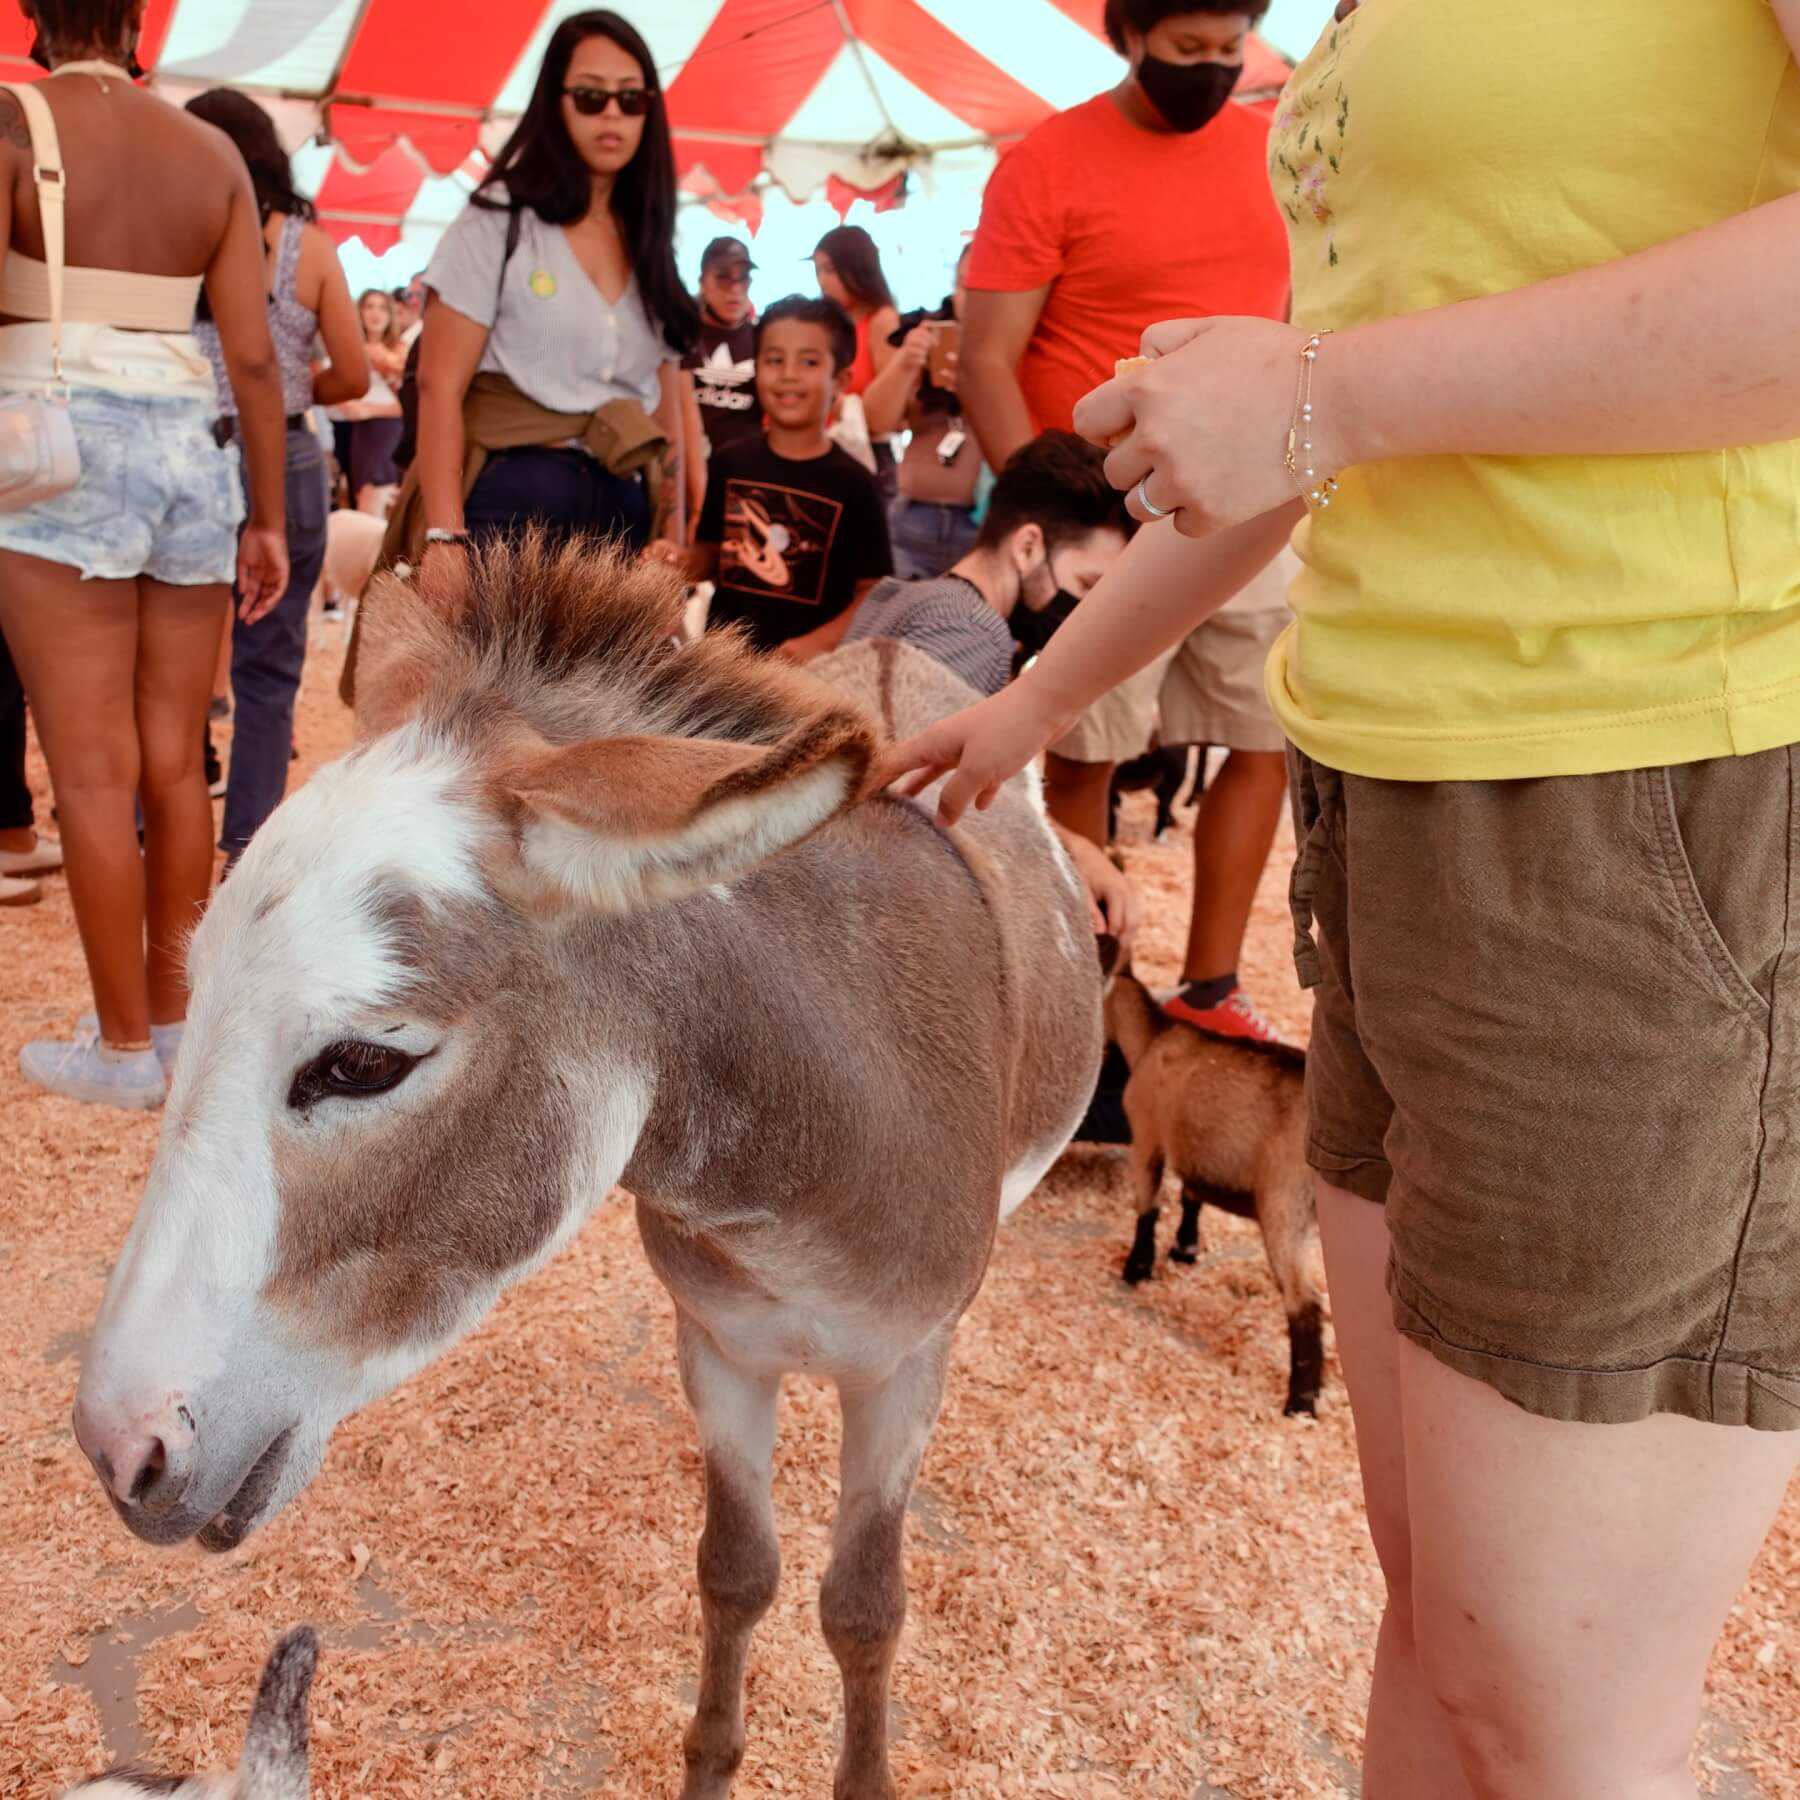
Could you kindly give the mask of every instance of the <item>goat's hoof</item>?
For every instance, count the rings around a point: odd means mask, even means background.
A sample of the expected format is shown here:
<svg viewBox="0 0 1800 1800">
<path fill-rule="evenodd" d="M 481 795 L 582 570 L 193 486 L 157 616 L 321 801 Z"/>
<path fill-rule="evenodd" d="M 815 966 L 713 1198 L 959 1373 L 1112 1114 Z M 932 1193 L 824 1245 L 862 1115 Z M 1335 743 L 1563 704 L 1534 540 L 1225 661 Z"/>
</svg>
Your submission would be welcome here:
<svg viewBox="0 0 1800 1800">
<path fill-rule="evenodd" d="M 1154 1264 L 1147 1261 L 1141 1262 L 1134 1258 L 1126 1262 L 1123 1272 L 1123 1280 L 1130 1285 L 1139 1285 L 1153 1278 Z"/>
<path fill-rule="evenodd" d="M 1172 1262 L 1191 1267 L 1197 1263 L 1199 1255 L 1197 1247 L 1177 1244 L 1172 1246 L 1168 1253 L 1168 1259 Z"/>
<path fill-rule="evenodd" d="M 1316 1394 L 1290 1395 L 1284 1409 L 1284 1416 L 1316 1418 Z"/>
</svg>

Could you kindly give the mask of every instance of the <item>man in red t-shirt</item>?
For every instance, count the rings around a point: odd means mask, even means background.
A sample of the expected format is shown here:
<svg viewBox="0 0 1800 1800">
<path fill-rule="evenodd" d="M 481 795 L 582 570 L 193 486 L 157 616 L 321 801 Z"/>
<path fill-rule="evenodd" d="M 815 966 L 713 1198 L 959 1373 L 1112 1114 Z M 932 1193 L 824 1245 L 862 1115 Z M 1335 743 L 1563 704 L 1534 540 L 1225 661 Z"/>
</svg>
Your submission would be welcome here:
<svg viewBox="0 0 1800 1800">
<path fill-rule="evenodd" d="M 1229 100 L 1266 0 L 1106 0 L 1106 30 L 1131 70 L 1118 87 L 1045 122 L 1002 158 L 988 186 L 970 261 L 958 383 L 964 410 L 992 468 L 1042 429 L 1069 427 L 1075 401 L 1111 376 L 1117 359 L 1136 354 L 1143 329 L 1164 319 L 1218 315 L 1285 317 L 1288 297 L 1288 237 L 1267 176 L 1267 118 Z M 1273 1036 L 1237 984 L 1238 956 L 1285 795 L 1284 740 L 1263 695 L 1262 666 L 1287 617 L 1280 563 L 1172 652 L 1094 708 L 1046 760 L 1049 811 L 1065 826 L 1104 846 L 1113 767 L 1145 751 L 1154 727 L 1163 745 L 1221 745 L 1231 753 L 1204 798 L 1195 828 L 1196 883 L 1182 988 L 1164 1002 L 1170 1014 L 1227 1036 Z"/>
</svg>

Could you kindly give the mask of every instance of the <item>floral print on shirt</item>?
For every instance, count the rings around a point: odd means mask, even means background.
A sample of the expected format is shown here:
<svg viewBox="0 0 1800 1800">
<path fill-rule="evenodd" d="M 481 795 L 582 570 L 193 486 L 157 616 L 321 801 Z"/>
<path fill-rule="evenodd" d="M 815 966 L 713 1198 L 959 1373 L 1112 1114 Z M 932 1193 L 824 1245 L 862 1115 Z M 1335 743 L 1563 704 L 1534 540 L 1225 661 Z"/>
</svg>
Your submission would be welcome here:
<svg viewBox="0 0 1800 1800">
<path fill-rule="evenodd" d="M 1293 228 L 1296 251 L 1309 222 L 1321 235 L 1324 260 L 1333 268 L 1339 263 L 1335 214 L 1330 201 L 1330 182 L 1340 168 L 1350 121 L 1350 98 L 1339 67 L 1360 13 L 1354 11 L 1332 26 L 1313 54 L 1297 71 L 1280 103 L 1270 137 L 1271 174 L 1276 196 Z"/>
</svg>

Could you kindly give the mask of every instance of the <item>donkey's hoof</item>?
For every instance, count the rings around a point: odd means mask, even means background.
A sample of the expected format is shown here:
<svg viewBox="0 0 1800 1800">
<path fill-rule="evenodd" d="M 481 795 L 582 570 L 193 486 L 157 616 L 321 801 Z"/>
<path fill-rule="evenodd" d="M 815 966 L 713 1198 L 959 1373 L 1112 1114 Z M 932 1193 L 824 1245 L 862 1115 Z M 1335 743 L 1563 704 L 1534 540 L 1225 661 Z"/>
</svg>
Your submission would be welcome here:
<svg viewBox="0 0 1800 1800">
<path fill-rule="evenodd" d="M 1316 1418 L 1316 1409 L 1317 1393 L 1290 1394 L 1284 1408 L 1284 1416 L 1295 1417 L 1300 1416 Z"/>
<path fill-rule="evenodd" d="M 1149 1260 L 1141 1260 L 1134 1256 L 1127 1260 L 1123 1270 L 1123 1280 L 1130 1285 L 1139 1285 L 1153 1278 L 1155 1264 Z"/>
<path fill-rule="evenodd" d="M 1168 1253 L 1168 1258 L 1172 1262 L 1186 1266 L 1196 1265 L 1199 1255 L 1198 1248 L 1193 1246 L 1185 1246 L 1178 1243 L 1172 1246 Z"/>
</svg>

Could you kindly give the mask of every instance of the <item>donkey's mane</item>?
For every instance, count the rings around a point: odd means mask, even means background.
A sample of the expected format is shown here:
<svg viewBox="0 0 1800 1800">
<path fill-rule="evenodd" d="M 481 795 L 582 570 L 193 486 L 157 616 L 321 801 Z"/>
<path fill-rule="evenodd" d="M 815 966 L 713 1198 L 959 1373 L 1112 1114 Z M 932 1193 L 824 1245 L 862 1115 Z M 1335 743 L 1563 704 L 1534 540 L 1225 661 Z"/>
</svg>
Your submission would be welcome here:
<svg viewBox="0 0 1800 1800">
<path fill-rule="evenodd" d="M 497 543 L 469 552 L 461 606 L 437 604 L 438 580 L 426 577 L 424 597 L 399 581 L 385 581 L 374 595 L 368 623 L 372 660 L 382 665 L 423 657 L 433 666 L 421 710 L 433 723 L 459 737 L 484 735 L 501 717 L 523 719 L 551 744 L 638 733 L 771 744 L 829 705 L 841 709 L 843 701 L 779 658 L 761 656 L 737 633 L 709 633 L 697 643 L 677 643 L 683 597 L 680 583 L 668 570 L 639 562 L 617 547 L 586 544 L 553 547 L 535 530 L 514 544 Z"/>
</svg>

